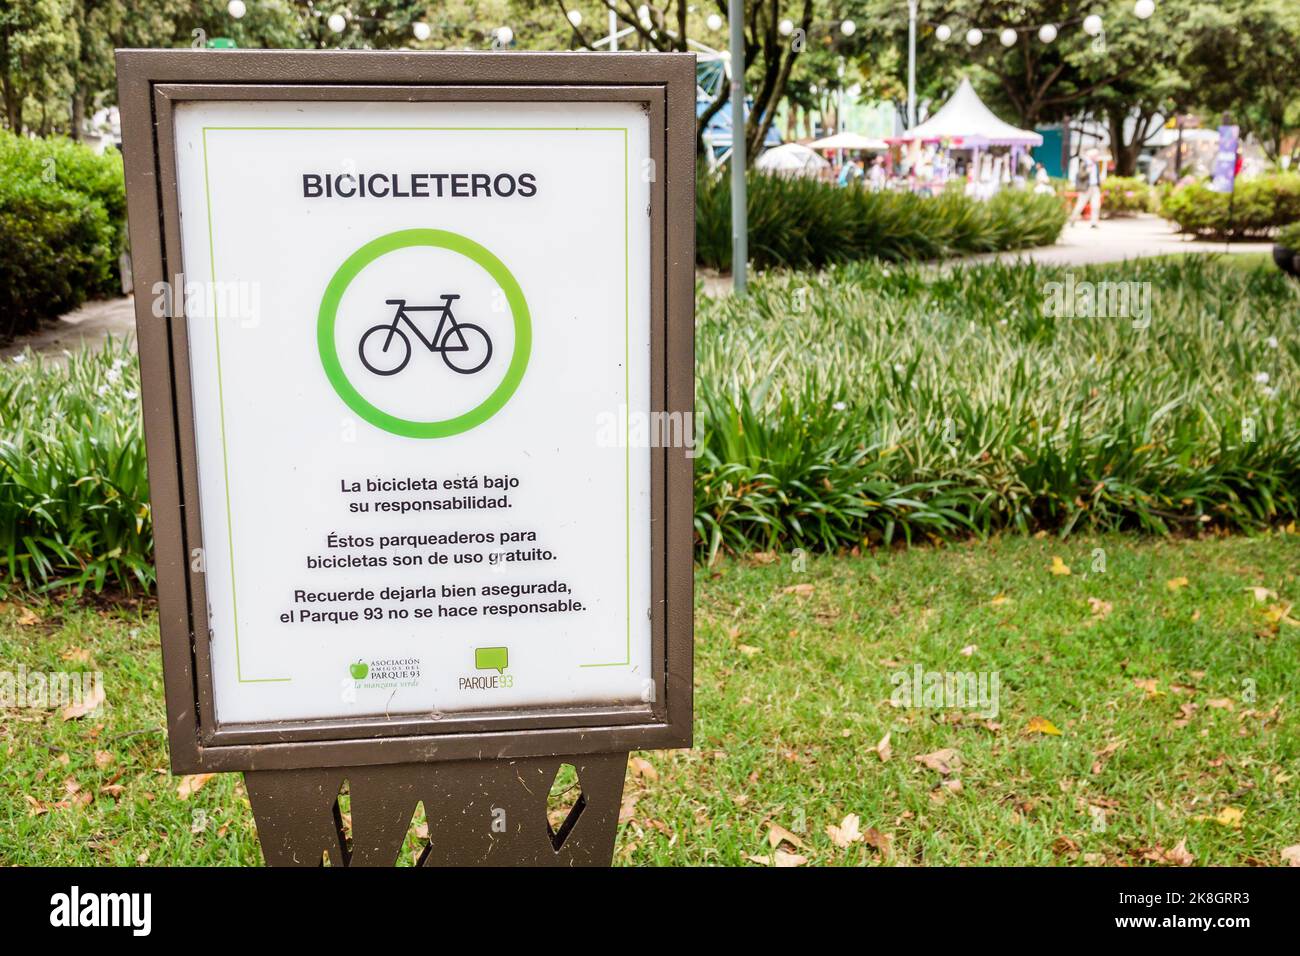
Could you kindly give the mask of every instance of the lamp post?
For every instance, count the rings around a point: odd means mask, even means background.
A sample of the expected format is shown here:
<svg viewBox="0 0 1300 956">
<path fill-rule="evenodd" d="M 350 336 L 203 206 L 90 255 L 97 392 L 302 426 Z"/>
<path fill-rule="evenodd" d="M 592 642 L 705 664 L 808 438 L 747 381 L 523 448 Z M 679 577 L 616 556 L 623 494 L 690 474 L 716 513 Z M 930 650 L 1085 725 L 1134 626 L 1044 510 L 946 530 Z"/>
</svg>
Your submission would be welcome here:
<svg viewBox="0 0 1300 956">
<path fill-rule="evenodd" d="M 915 63 L 916 59 L 916 27 L 918 8 L 918 0 L 908 0 L 909 18 L 908 45 L 908 71 L 907 112 L 909 129 L 916 125 Z"/>
<path fill-rule="evenodd" d="M 744 100 L 745 49 L 744 44 L 744 0 L 729 0 L 728 6 L 731 81 L 732 147 L 731 155 L 732 249 L 733 293 L 738 296 L 745 296 L 747 289 L 746 272 L 747 264 L 746 154 Z"/>
</svg>

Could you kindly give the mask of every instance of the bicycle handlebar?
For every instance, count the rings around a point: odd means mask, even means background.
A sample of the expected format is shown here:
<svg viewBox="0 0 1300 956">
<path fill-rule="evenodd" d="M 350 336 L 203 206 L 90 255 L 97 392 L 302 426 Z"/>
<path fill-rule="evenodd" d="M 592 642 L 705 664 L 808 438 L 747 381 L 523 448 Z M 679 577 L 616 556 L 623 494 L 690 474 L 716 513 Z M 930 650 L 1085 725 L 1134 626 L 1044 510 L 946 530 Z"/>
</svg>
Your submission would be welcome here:
<svg viewBox="0 0 1300 956">
<path fill-rule="evenodd" d="M 406 307 L 406 299 L 391 299 L 386 301 L 386 304 L 402 307 Z M 460 294 L 441 294 L 440 297 L 446 303 L 460 298 Z M 413 306 L 412 309 L 419 309 L 438 308 L 436 307 L 425 307 Z"/>
</svg>

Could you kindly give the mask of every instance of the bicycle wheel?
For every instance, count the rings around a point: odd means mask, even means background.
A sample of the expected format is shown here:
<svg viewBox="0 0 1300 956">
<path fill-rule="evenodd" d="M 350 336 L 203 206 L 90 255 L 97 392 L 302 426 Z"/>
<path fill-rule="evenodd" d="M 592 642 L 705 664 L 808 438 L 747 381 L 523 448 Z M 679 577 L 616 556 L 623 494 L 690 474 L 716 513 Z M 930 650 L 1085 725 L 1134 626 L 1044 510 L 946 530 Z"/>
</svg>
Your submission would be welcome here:
<svg viewBox="0 0 1300 956">
<path fill-rule="evenodd" d="M 447 366 L 454 371 L 463 374 L 472 374 L 479 371 L 487 365 L 492 355 L 492 341 L 484 329 L 471 323 L 458 323 L 448 329 L 441 342 L 439 349 Z"/>
<path fill-rule="evenodd" d="M 373 374 L 384 376 L 394 375 L 402 370 L 410 360 L 412 349 L 409 339 L 403 331 L 388 324 L 381 324 L 371 328 L 364 333 L 359 342 L 359 354 L 362 364 Z M 379 332 L 379 338 L 372 338 Z"/>
</svg>

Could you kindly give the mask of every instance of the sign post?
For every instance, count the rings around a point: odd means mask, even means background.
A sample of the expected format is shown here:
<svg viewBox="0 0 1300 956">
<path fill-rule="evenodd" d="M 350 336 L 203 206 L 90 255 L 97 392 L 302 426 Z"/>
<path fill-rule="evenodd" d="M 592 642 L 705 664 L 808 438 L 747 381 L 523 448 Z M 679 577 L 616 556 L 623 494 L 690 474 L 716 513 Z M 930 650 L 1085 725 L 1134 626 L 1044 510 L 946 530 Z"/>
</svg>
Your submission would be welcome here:
<svg viewBox="0 0 1300 956">
<path fill-rule="evenodd" d="M 690 55 L 236 51 L 118 51 L 119 77 L 172 769 L 177 772 L 243 771 L 267 862 L 279 864 L 391 865 L 422 803 L 430 834 L 421 861 L 433 864 L 608 864 L 612 851 L 628 750 L 690 746 L 692 710 L 692 577 L 694 61 Z M 564 820 L 547 819 L 546 799 L 563 764 L 575 768 L 577 798 Z M 351 834 L 343 825 L 340 796 L 350 799 Z"/>
</svg>

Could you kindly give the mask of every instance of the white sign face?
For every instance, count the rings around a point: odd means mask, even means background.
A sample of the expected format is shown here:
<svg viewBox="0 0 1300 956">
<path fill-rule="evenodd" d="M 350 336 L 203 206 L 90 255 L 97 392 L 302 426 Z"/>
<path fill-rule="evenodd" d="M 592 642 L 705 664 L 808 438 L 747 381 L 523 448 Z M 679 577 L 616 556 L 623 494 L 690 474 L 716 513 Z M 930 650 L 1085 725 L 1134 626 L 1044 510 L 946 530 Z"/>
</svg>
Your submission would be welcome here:
<svg viewBox="0 0 1300 956">
<path fill-rule="evenodd" d="M 186 303 L 204 551 L 192 557 L 205 570 L 216 716 L 219 722 L 437 714 L 519 707 L 640 703 L 651 699 L 649 382 L 650 378 L 650 152 L 648 116 L 638 103 L 492 103 L 201 102 L 179 104 L 175 116 Z"/>
</svg>

